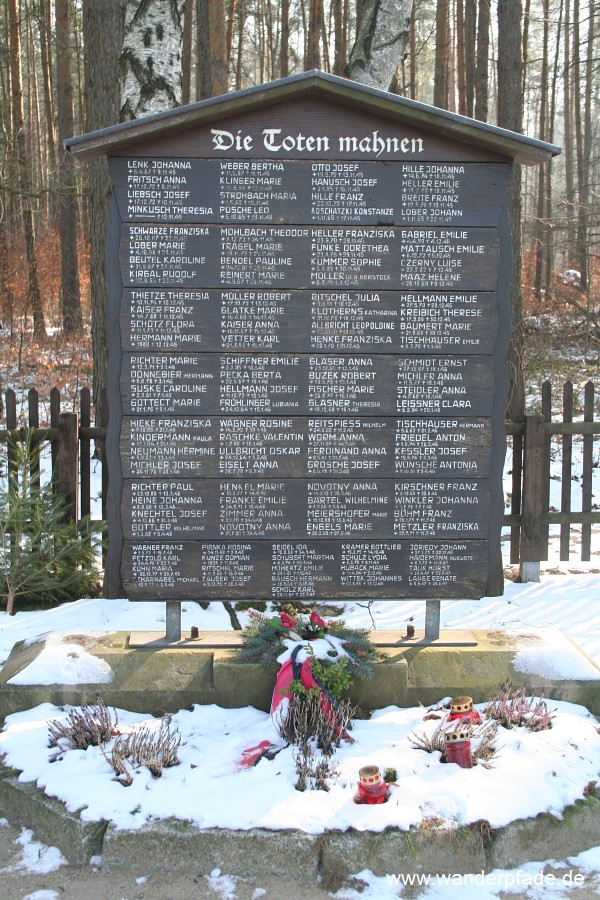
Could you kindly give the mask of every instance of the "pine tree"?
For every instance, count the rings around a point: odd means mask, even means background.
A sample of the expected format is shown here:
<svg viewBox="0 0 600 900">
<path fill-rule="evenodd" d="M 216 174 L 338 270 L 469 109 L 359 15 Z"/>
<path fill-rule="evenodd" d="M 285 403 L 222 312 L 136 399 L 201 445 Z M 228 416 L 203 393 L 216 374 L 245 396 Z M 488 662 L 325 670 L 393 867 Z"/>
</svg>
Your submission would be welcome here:
<svg viewBox="0 0 600 900">
<path fill-rule="evenodd" d="M 23 444 L 15 441 L 14 450 L 15 468 L 10 470 L 7 487 L 0 491 L 0 601 L 6 603 L 6 612 L 11 615 L 15 614 L 15 603 L 39 604 L 63 602 L 81 597 L 98 596 L 98 581 L 97 558 L 99 530 L 88 517 L 77 522 L 67 521 L 64 501 L 62 497 L 53 493 L 50 485 L 40 486 L 33 463 L 40 446 L 27 441 Z"/>
</svg>

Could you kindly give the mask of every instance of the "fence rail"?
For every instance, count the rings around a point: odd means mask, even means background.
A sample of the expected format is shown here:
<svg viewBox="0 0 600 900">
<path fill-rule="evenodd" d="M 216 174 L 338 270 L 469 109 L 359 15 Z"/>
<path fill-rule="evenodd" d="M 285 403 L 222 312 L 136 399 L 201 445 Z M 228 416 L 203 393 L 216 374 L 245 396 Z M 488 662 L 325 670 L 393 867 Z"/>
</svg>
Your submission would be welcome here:
<svg viewBox="0 0 600 900">
<path fill-rule="evenodd" d="M 600 436 L 600 421 L 594 419 L 595 387 L 590 381 L 584 386 L 583 421 L 576 421 L 573 385 L 569 381 L 563 385 L 561 420 L 552 419 L 552 388 L 549 381 L 542 385 L 542 410 L 540 415 L 526 415 L 523 423 L 506 423 L 507 436 L 512 455 L 510 511 L 504 517 L 503 523 L 510 528 L 510 561 L 514 564 L 535 564 L 548 559 L 550 525 L 560 525 L 560 560 L 569 560 L 572 553 L 572 526 L 581 525 L 581 561 L 591 560 L 593 525 L 600 525 L 600 508 L 593 509 L 593 470 L 600 465 L 600 458 L 594 461 L 594 438 Z M 79 412 L 62 411 L 60 392 L 55 388 L 50 391 L 50 427 L 40 427 L 38 390 L 33 389 L 28 392 L 26 408 L 19 417 L 15 391 L 7 390 L 5 428 L 0 430 L 0 443 L 6 444 L 8 472 L 14 464 L 14 450 L 9 437 L 24 441 L 27 434 L 33 443 L 49 442 L 51 450 L 52 480 L 55 490 L 64 494 L 71 514 L 75 518 L 89 515 L 92 508 L 91 483 L 91 441 L 95 441 L 102 474 L 102 518 L 106 519 L 106 500 L 108 477 L 104 449 L 106 428 L 92 425 L 90 391 L 85 387 L 79 392 Z M 559 448 L 561 457 L 560 474 L 561 487 L 559 508 L 551 504 L 552 458 Z M 582 437 L 582 461 L 580 474 L 574 472 L 573 437 Z M 573 480 L 580 483 L 581 510 L 573 510 Z M 27 426 L 22 423 L 26 412 Z"/>
</svg>

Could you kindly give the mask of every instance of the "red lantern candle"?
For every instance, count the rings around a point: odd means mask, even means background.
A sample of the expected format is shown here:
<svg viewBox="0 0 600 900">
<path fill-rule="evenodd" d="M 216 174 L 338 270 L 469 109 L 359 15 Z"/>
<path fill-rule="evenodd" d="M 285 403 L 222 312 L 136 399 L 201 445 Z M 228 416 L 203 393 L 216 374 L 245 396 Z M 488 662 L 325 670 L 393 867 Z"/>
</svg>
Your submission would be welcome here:
<svg viewBox="0 0 600 900">
<path fill-rule="evenodd" d="M 454 730 L 450 731 L 445 734 L 445 748 L 447 761 L 455 763 L 464 768 L 471 768 L 474 764 L 471 751 L 470 736 L 470 728 L 468 724 L 463 723 L 459 723 Z"/>
<path fill-rule="evenodd" d="M 383 803 L 387 800 L 388 790 L 387 785 L 381 776 L 379 768 L 375 765 L 363 766 L 359 771 L 359 785 L 358 789 L 357 802 L 368 804 L 379 804 Z"/>
<path fill-rule="evenodd" d="M 451 699 L 451 711 L 447 718 L 448 721 L 453 721 L 459 719 L 465 719 L 473 724 L 479 724 L 481 720 L 479 713 L 473 706 L 473 701 L 471 697 L 466 696 L 462 696 Z"/>
</svg>

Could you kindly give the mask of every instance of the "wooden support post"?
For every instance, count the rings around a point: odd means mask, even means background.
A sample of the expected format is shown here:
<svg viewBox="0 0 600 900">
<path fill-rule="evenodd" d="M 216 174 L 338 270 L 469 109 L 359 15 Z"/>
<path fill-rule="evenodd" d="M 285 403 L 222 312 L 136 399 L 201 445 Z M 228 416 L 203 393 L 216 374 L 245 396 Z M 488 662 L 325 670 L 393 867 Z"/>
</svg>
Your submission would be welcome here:
<svg viewBox="0 0 600 900">
<path fill-rule="evenodd" d="M 582 493 L 582 513 L 588 513 L 592 511 L 593 463 L 593 448 L 594 436 L 590 434 L 584 434 L 583 441 L 583 465 L 581 489 Z M 585 386 L 584 393 L 584 422 L 594 422 L 594 384 L 588 381 Z M 591 544 L 592 528 L 591 524 L 583 523 L 582 528 L 581 561 L 591 561 Z"/>
<path fill-rule="evenodd" d="M 91 515 L 91 472 L 90 455 L 91 443 L 88 436 L 83 437 L 83 432 L 80 441 L 80 487 L 81 495 L 80 506 L 81 518 Z M 80 395 L 80 422 L 81 430 L 90 428 L 91 424 L 91 397 L 89 388 L 82 388 Z"/>
<path fill-rule="evenodd" d="M 181 603 L 177 601 L 166 601 L 166 641 L 175 642 L 181 640 Z"/>
<path fill-rule="evenodd" d="M 103 524 L 102 543 L 102 556 L 103 568 L 106 568 L 108 541 L 107 514 L 108 478 L 108 469 L 106 451 L 106 436 L 100 438 L 96 438 L 96 455 L 100 458 L 101 472 L 101 489 L 102 493 L 101 512 L 101 516 Z M 106 390 L 103 388 L 100 395 L 100 402 L 95 409 L 100 408 L 105 411 L 105 417 L 108 409 L 108 403 L 106 395 Z M 96 420 L 96 425 L 105 428 L 107 425 L 107 418 L 100 421 Z"/>
<path fill-rule="evenodd" d="M 28 426 L 31 431 L 29 445 L 28 449 L 30 453 L 30 475 L 32 488 L 39 488 L 40 484 L 40 444 L 35 436 L 35 432 L 39 427 L 39 398 L 37 390 L 31 388 L 28 393 Z"/>
<path fill-rule="evenodd" d="M 8 481 L 9 491 L 16 493 L 18 486 L 18 454 L 16 448 L 16 440 L 9 439 L 7 445 Z M 16 393 L 10 388 L 6 394 L 6 422 L 7 430 L 17 430 L 17 416 Z"/>
<path fill-rule="evenodd" d="M 526 416 L 525 423 L 524 485 L 523 494 L 521 538 L 521 581 L 539 581 L 539 562 L 546 559 L 548 554 L 547 539 L 547 529 L 543 521 L 544 514 L 548 512 L 544 507 L 544 498 L 546 493 L 544 481 L 545 465 L 545 418 L 541 416 Z M 538 568 L 526 564 L 536 563 Z"/>
<path fill-rule="evenodd" d="M 74 413 L 61 413 L 59 417 L 58 464 L 58 492 L 65 497 L 65 516 L 67 521 L 78 521 L 78 485 L 79 481 L 78 462 L 78 415 Z"/>
<path fill-rule="evenodd" d="M 572 484 L 571 480 L 572 468 L 572 450 L 573 436 L 565 433 L 562 437 L 562 466 L 561 489 L 561 512 L 571 513 L 572 505 Z M 570 424 L 573 420 L 573 383 L 569 381 L 563 385 L 563 422 Z M 570 539 L 571 527 L 569 523 L 562 523 L 560 530 L 560 561 L 568 561 L 570 557 Z"/>
<path fill-rule="evenodd" d="M 512 479 L 511 502 L 511 514 L 519 516 L 521 511 L 522 489 L 523 447 L 523 434 L 514 434 L 512 445 Z M 521 525 L 511 526 L 510 559 L 511 564 L 518 564 L 520 561 L 520 551 L 521 529 Z"/>
<path fill-rule="evenodd" d="M 50 392 L 50 420 L 51 428 L 58 429 L 59 425 L 60 411 L 60 391 L 56 388 L 52 388 Z M 54 439 L 51 443 L 52 482 L 53 492 L 58 492 L 58 441 Z"/>
</svg>

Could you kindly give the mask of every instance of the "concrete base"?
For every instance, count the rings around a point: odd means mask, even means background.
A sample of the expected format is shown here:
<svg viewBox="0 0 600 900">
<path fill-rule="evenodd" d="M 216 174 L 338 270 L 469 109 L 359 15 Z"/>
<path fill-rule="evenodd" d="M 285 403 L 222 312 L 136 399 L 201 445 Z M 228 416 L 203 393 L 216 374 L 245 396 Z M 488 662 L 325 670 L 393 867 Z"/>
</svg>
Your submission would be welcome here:
<svg viewBox="0 0 600 900">
<path fill-rule="evenodd" d="M 584 705 L 600 716 L 600 668 L 569 640 L 553 631 L 551 650 L 546 650 L 547 633 L 529 631 L 522 633 L 479 630 L 460 634 L 463 643 L 452 645 L 452 633 L 446 632 L 439 637 L 449 645 L 424 644 L 418 634 L 409 642 L 401 632 L 373 632 L 373 640 L 384 648 L 386 660 L 375 665 L 372 680 L 355 682 L 349 697 L 356 704 L 368 710 L 394 705 L 401 707 L 435 704 L 445 696 L 470 695 L 476 703 L 488 700 L 508 678 L 516 688 L 525 685 L 530 692 Z M 112 682 L 74 685 L 14 685 L 9 682 L 42 652 L 47 635 L 33 643 L 17 642 L 0 673 L 0 717 L 47 702 L 78 705 L 95 702 L 99 693 L 107 705 L 157 715 L 201 704 L 213 703 L 226 708 L 238 708 L 250 705 L 263 710 L 269 710 L 276 673 L 260 666 L 238 663 L 235 643 L 240 637 L 232 632 L 215 633 L 214 646 L 186 647 L 186 638 L 175 648 L 149 643 L 143 648 L 132 648 L 127 631 L 96 636 L 64 635 L 65 642 L 78 643 L 84 651 L 106 661 L 113 673 Z M 534 659 L 537 671 L 523 673 L 522 658 Z M 575 677 L 563 677 L 560 667 L 566 659 Z"/>
<path fill-rule="evenodd" d="M 563 811 L 561 819 L 543 813 L 534 819 L 520 820 L 493 831 L 485 821 L 452 830 L 433 821 L 407 831 L 390 828 L 381 833 L 349 831 L 313 835 L 295 831 L 200 829 L 178 820 L 148 822 L 142 830 L 121 831 L 103 821 L 83 823 L 78 813 L 69 813 L 61 803 L 47 796 L 32 784 L 19 782 L 14 772 L 0 769 L 0 811 L 13 825 L 31 828 L 39 839 L 58 847 L 72 865 L 86 865 L 92 856 L 103 855 L 103 870 L 140 870 L 149 875 L 175 875 L 218 867 L 229 874 L 243 878 L 279 876 L 292 877 L 300 884 L 320 876 L 323 883 L 332 883 L 347 875 L 368 868 L 381 877 L 387 873 L 465 874 L 517 867 L 533 859 L 565 859 L 600 843 L 600 804 L 596 790 Z"/>
</svg>

